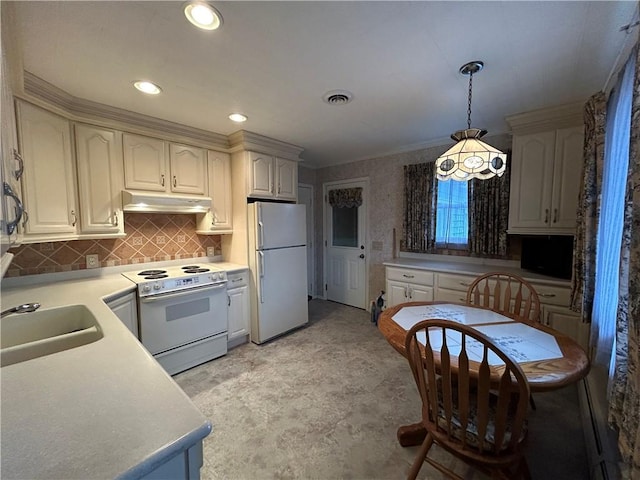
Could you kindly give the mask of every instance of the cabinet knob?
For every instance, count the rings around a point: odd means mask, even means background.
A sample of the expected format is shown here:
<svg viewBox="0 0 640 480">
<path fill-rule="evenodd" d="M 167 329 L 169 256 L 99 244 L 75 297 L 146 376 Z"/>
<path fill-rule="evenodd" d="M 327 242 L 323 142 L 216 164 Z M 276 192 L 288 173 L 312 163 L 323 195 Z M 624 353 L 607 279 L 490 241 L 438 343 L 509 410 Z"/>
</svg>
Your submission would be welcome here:
<svg viewBox="0 0 640 480">
<path fill-rule="evenodd" d="M 549 209 L 545 209 L 545 215 L 544 222 L 545 224 L 549 222 Z"/>
<path fill-rule="evenodd" d="M 177 178 L 175 174 L 173 177 L 173 186 L 176 187 L 177 187 Z"/>
<path fill-rule="evenodd" d="M 70 215 L 71 213 L 72 221 L 72 226 L 75 227 L 77 222 L 77 220 L 75 210 L 71 210 Z"/>
<path fill-rule="evenodd" d="M 16 180 L 20 179 L 24 171 L 24 162 L 19 152 L 15 149 L 13 149 L 13 155 L 18 164 L 18 169 L 14 171 L 14 176 Z"/>
<path fill-rule="evenodd" d="M 554 210 L 553 223 L 557 223 L 558 219 L 558 210 L 556 207 Z"/>
<path fill-rule="evenodd" d="M 161 186 L 165 187 L 165 175 L 163 174 L 161 174 Z"/>
</svg>

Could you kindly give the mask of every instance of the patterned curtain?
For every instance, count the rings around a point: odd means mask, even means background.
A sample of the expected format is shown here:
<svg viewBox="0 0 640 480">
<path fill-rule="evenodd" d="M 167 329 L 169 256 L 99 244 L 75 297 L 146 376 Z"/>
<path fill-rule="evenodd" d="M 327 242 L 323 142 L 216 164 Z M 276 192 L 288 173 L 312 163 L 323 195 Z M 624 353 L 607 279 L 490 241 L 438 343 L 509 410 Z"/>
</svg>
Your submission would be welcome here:
<svg viewBox="0 0 640 480">
<path fill-rule="evenodd" d="M 420 163 L 422 164 L 405 165 L 404 170 L 404 219 L 403 224 L 404 250 L 410 252 L 429 253 L 434 251 L 435 245 L 435 218 L 437 195 L 435 169 L 433 163 Z"/>
<path fill-rule="evenodd" d="M 574 252 L 571 299 L 571 309 L 577 312 L 582 312 L 583 322 L 591 322 L 595 284 L 596 242 L 599 215 L 601 186 L 603 170 L 606 115 L 606 98 L 604 92 L 598 92 L 589 99 L 585 105 L 584 116 L 585 129 L 584 150 L 584 161 L 582 173 L 582 183 L 578 202 L 576 234 L 574 240 Z"/>
<path fill-rule="evenodd" d="M 362 204 L 362 188 L 358 187 L 353 188 L 339 189 L 330 190 L 328 193 L 328 199 L 330 206 L 338 208 L 347 208 L 360 207 Z"/>
<path fill-rule="evenodd" d="M 502 177 L 496 177 L 486 180 L 474 179 L 469 182 L 468 197 L 469 233 L 469 253 L 484 256 L 503 257 L 507 255 L 507 235 L 509 204 L 510 180 L 510 152 L 508 152 L 507 169 Z"/>
<path fill-rule="evenodd" d="M 640 478 L 640 291 L 640 224 L 640 47 L 636 45 L 635 56 L 635 72 L 632 105 L 629 169 L 626 193 L 621 258 L 621 268 L 618 309 L 616 321 L 615 367 L 611 384 L 611 392 L 609 402 L 609 421 L 617 427 L 619 432 L 618 445 L 625 468 L 624 474 L 625 478 Z"/>
</svg>

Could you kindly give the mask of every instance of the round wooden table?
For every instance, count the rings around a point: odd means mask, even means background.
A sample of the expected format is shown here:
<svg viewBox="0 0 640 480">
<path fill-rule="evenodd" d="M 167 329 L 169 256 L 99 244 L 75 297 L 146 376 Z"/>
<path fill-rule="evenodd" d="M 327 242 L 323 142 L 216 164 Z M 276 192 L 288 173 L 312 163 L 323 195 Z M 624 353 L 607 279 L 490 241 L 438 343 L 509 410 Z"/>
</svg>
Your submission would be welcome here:
<svg viewBox="0 0 640 480">
<path fill-rule="evenodd" d="M 545 332 L 553 336 L 557 342 L 563 356 L 559 358 L 521 363 L 519 364 L 526 375 L 529 382 L 531 393 L 555 390 L 578 381 L 587 375 L 590 365 L 587 355 L 583 348 L 571 338 L 559 332 L 541 324 L 533 322 L 525 322 L 530 326 Z M 444 304 L 450 302 L 411 302 L 397 305 L 384 310 L 378 318 L 378 327 L 382 334 L 395 350 L 406 357 L 404 344 L 407 331 L 391 318 L 404 307 L 427 305 Z M 420 445 L 426 433 L 421 422 L 415 424 L 399 427 L 398 432 L 398 440 L 402 446 Z"/>
</svg>

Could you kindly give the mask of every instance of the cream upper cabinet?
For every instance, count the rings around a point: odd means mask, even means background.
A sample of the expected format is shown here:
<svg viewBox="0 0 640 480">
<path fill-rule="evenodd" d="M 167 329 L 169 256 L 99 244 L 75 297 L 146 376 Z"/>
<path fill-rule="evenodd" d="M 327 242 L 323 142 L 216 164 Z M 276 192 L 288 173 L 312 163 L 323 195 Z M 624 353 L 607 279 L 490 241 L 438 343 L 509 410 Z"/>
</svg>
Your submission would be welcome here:
<svg viewBox="0 0 640 480">
<path fill-rule="evenodd" d="M 297 162 L 280 158 L 276 158 L 276 176 L 277 182 L 275 195 L 277 199 L 288 200 L 297 200 L 298 174 L 298 169 Z"/>
<path fill-rule="evenodd" d="M 553 131 L 514 136 L 513 143 L 509 221 L 508 232 L 512 234 L 571 234 L 575 233 L 576 217 L 576 209 L 578 200 L 582 162 L 583 127 L 570 127 Z"/>
<path fill-rule="evenodd" d="M 163 140 L 144 136 L 125 133 L 123 137 L 123 147 L 125 178 L 125 188 L 129 189 L 170 193 L 180 193 L 200 195 L 204 195 L 206 191 L 206 150 L 199 148 L 167 142 Z"/>
<path fill-rule="evenodd" d="M 215 151 L 208 151 L 208 173 L 209 195 L 212 199 L 212 206 L 210 211 L 205 214 L 198 214 L 197 219 L 197 233 L 202 234 L 213 234 L 232 233 L 232 213 L 231 160 L 229 154 Z"/>
<path fill-rule="evenodd" d="M 169 183 L 167 171 L 167 145 L 165 141 L 154 138 L 125 133 L 122 140 L 123 144 L 125 179 L 125 188 L 129 189 L 162 192 L 167 191 Z"/>
<path fill-rule="evenodd" d="M 183 145 L 170 143 L 170 161 L 171 181 L 169 190 L 174 193 L 184 193 L 189 194 L 204 195 L 206 191 L 207 169 L 207 155 L 204 149 Z"/>
<path fill-rule="evenodd" d="M 296 161 L 289 160 L 254 152 L 249 152 L 249 161 L 250 163 L 248 183 L 248 196 L 258 198 L 285 200 L 297 201 L 298 166 Z"/>
<path fill-rule="evenodd" d="M 577 208 L 583 161 L 583 150 L 584 132 L 581 103 L 562 106 L 514 115 L 506 118 L 513 131 L 513 151 L 512 155 L 508 233 L 513 234 L 550 234 L 571 235 L 575 234 Z"/>
<path fill-rule="evenodd" d="M 30 234 L 43 240 L 60 238 L 77 234 L 78 215 L 73 154 L 71 138 L 71 126 L 67 119 L 25 102 L 19 101 L 17 105 L 20 150 L 24 159 L 23 192 L 24 205 L 27 213 L 24 224 L 25 242 Z"/>
<path fill-rule="evenodd" d="M 124 235 L 124 225 L 122 211 L 121 194 L 123 183 L 121 136 L 118 132 L 111 130 L 84 124 L 75 124 L 75 137 L 80 207 L 80 227 L 81 233 L 108 233 Z"/>
<path fill-rule="evenodd" d="M 268 155 L 253 152 L 249 152 L 249 161 L 250 163 L 248 183 L 249 183 L 248 196 L 255 197 L 270 198 L 274 198 L 274 166 L 273 162 L 274 158 Z"/>
</svg>

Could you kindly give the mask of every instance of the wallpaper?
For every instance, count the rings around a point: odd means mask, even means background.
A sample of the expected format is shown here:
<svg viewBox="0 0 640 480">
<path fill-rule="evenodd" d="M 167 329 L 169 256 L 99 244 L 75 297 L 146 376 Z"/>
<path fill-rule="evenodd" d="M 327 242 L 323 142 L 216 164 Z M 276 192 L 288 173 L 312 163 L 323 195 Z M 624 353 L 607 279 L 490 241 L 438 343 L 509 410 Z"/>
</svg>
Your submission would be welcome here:
<svg viewBox="0 0 640 480">
<path fill-rule="evenodd" d="M 214 255 L 221 255 L 221 237 L 217 235 L 199 235 L 195 233 L 196 227 L 195 214 L 158 214 L 124 213 L 126 238 L 120 239 L 80 240 L 31 244 L 21 246 L 9 250 L 15 255 L 5 277 L 12 277 L 45 273 L 63 272 L 86 269 L 86 255 L 97 253 L 101 267 L 116 266 L 149 262 L 193 258 L 207 255 L 207 248 L 214 247 Z"/>
</svg>

